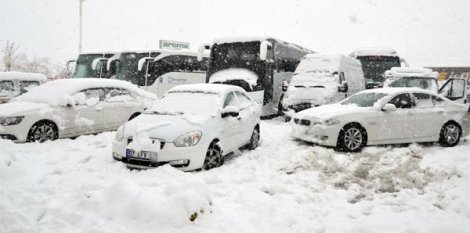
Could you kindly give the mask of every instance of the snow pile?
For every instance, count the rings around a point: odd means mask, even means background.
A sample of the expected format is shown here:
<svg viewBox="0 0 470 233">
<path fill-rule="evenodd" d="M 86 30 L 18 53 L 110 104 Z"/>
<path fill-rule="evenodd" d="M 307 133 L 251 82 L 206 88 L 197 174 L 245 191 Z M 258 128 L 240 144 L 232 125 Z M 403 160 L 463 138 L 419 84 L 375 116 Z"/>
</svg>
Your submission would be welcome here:
<svg viewBox="0 0 470 233">
<path fill-rule="evenodd" d="M 230 81 L 240 80 L 244 81 L 249 84 L 252 89 L 257 84 L 258 76 L 253 72 L 249 70 L 240 68 L 230 68 L 232 69 L 228 69 L 220 71 L 214 74 L 210 77 L 209 83 L 224 83 Z"/>
</svg>

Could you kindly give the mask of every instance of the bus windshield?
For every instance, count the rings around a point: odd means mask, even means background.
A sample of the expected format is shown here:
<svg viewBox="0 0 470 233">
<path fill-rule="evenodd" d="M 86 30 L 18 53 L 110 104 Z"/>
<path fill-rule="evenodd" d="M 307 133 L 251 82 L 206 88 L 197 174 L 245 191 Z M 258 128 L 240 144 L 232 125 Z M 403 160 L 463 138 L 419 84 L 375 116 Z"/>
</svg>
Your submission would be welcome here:
<svg viewBox="0 0 470 233">
<path fill-rule="evenodd" d="M 121 54 L 117 68 L 116 75 L 117 79 L 128 81 L 139 86 L 145 86 L 145 74 L 148 69 L 145 65 L 140 72 L 138 69 L 138 64 L 139 60 L 145 57 L 149 57 L 149 55 L 153 57 L 157 56 L 160 53 L 153 53 L 145 52 L 141 53 L 131 52 L 127 52 Z M 151 62 L 145 64 L 149 66 L 149 73 L 153 73 L 151 71 L 153 68 L 153 63 Z"/>
<path fill-rule="evenodd" d="M 76 65 L 73 77 L 76 78 L 95 77 L 99 77 L 99 73 L 92 69 L 92 63 L 96 58 L 100 58 L 104 56 L 101 54 L 80 54 L 76 62 Z"/>
<path fill-rule="evenodd" d="M 393 67 L 400 67 L 401 65 L 399 57 L 395 56 L 360 56 L 356 58 L 361 61 L 362 66 L 364 74 L 364 78 L 366 79 L 367 83 L 383 83 L 385 79 L 384 75 L 385 71 L 389 70 Z"/>
<path fill-rule="evenodd" d="M 209 76 L 219 71 L 231 68 L 242 68 L 250 70 L 256 73 L 259 77 L 263 77 L 262 73 L 263 69 L 263 64 L 259 59 L 259 52 L 260 44 L 259 40 L 254 42 L 240 42 L 219 44 L 215 44 L 212 50 L 211 55 L 211 59 L 209 67 Z"/>
</svg>

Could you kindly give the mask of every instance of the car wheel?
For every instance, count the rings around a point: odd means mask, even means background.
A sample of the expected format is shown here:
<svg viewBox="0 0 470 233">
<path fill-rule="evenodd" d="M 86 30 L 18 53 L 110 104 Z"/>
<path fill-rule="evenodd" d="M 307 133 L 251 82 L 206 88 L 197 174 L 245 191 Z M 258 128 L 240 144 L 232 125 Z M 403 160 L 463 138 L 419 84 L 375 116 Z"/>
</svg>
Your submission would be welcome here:
<svg viewBox="0 0 470 233">
<path fill-rule="evenodd" d="M 459 142 L 461 134 L 461 129 L 459 125 L 457 123 L 453 122 L 448 122 L 441 128 L 439 141 L 441 145 L 448 147 L 456 146 Z"/>
<path fill-rule="evenodd" d="M 344 127 L 340 132 L 338 139 L 337 147 L 345 151 L 352 152 L 356 152 L 361 150 L 366 144 L 366 140 L 367 140 L 365 131 L 360 125 L 356 124 L 349 124 Z"/>
<path fill-rule="evenodd" d="M 223 165 L 224 160 L 221 149 L 220 148 L 215 141 L 209 146 L 204 162 L 203 169 L 205 170 L 209 170 L 213 168 L 219 167 L 219 166 Z"/>
<path fill-rule="evenodd" d="M 42 143 L 49 140 L 51 141 L 57 139 L 58 137 L 58 132 L 57 128 L 54 123 L 46 121 L 42 121 L 37 123 L 33 125 L 28 134 L 27 141 L 30 142 L 37 142 L 35 141 Z"/>
<path fill-rule="evenodd" d="M 250 139 L 250 144 L 249 142 L 248 148 L 249 150 L 253 150 L 257 148 L 259 146 L 260 136 L 260 131 L 258 126 L 257 125 L 253 131 L 252 135 Z"/>
</svg>

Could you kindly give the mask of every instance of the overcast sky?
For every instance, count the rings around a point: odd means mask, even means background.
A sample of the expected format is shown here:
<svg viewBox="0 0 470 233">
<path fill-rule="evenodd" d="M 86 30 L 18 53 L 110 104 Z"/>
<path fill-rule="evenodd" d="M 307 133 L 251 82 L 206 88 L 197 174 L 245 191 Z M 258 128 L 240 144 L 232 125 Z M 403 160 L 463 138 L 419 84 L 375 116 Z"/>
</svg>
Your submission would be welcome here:
<svg viewBox="0 0 470 233">
<path fill-rule="evenodd" d="M 191 46 L 194 50 L 202 43 L 211 41 L 215 38 L 227 36 L 268 35 L 301 45 L 322 53 L 337 53 L 348 54 L 356 48 L 367 46 L 384 46 L 394 48 L 413 66 L 470 66 L 470 0 L 441 1 L 437 0 L 422 0 L 418 1 L 406 0 L 327 0 L 323 1 L 301 0 L 265 0 L 261 1 L 249 0 L 222 1 L 216 0 L 85 0 L 84 5 L 83 46 L 84 51 L 116 51 L 140 48 L 158 48 L 159 39 L 181 40 L 191 42 Z M 76 57 L 78 53 L 78 0 L 0 0 L 0 44 L 2 49 L 8 39 L 20 45 L 20 52 L 33 56 L 46 56 L 57 62 L 64 62 L 68 59 Z"/>
</svg>

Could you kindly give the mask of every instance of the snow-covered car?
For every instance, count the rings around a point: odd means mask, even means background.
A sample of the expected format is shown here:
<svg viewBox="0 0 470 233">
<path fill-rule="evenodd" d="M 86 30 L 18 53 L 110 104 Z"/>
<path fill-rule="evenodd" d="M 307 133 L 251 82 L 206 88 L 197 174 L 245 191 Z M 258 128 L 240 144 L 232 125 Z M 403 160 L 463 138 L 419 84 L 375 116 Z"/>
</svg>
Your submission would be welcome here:
<svg viewBox="0 0 470 233">
<path fill-rule="evenodd" d="M 260 108 L 254 101 L 250 99 L 242 88 L 233 85 L 211 84 L 189 84 L 175 87 L 169 90 L 159 102 L 139 116 L 120 127 L 113 142 L 113 158 L 126 163 L 129 168 L 149 168 L 167 164 L 185 171 L 200 169 L 209 169 L 223 165 L 224 156 L 246 145 L 250 149 L 254 149 L 258 146 L 260 137 Z"/>
<path fill-rule="evenodd" d="M 467 106 L 453 102 L 432 92 L 417 88 L 382 88 L 363 91 L 352 96 L 337 104 L 326 105 L 302 111 L 296 114 L 291 122 L 292 131 L 291 133 L 294 138 L 336 148 L 347 151 L 358 151 L 366 145 L 375 145 L 420 142 L 433 142 L 438 141 L 445 146 L 453 146 L 459 143 L 460 138 L 469 135 L 470 125 L 470 110 Z"/>
<path fill-rule="evenodd" d="M 394 67 L 389 70 L 385 72 L 385 76 L 384 87 L 416 87 L 431 91 L 438 94 L 438 85 L 437 81 L 438 73 L 426 68 L 412 68 Z"/>
<path fill-rule="evenodd" d="M 157 100 L 156 96 L 140 89 L 136 86 L 128 82 L 117 80 L 90 78 L 78 78 L 52 81 L 35 88 L 5 104 L 0 105 L 0 138 L 21 142 L 54 140 L 60 138 L 74 137 L 82 135 L 117 129 L 122 124 L 140 114 Z"/>
<path fill-rule="evenodd" d="M 13 98 L 20 95 L 25 93 L 33 88 L 38 86 L 47 81 L 47 79 L 45 75 L 37 73 L 28 73 L 12 71 L 13 72 L 0 72 L 0 104 L 8 102 Z"/>
<path fill-rule="evenodd" d="M 341 101 L 347 97 L 365 89 L 365 80 L 360 61 L 354 58 L 338 54 L 307 54 L 301 61 L 297 67 L 291 81 L 288 86 L 282 86 L 286 89 L 282 99 L 282 110 L 287 121 L 290 120 L 291 116 L 297 112 L 310 108 Z"/>
</svg>

